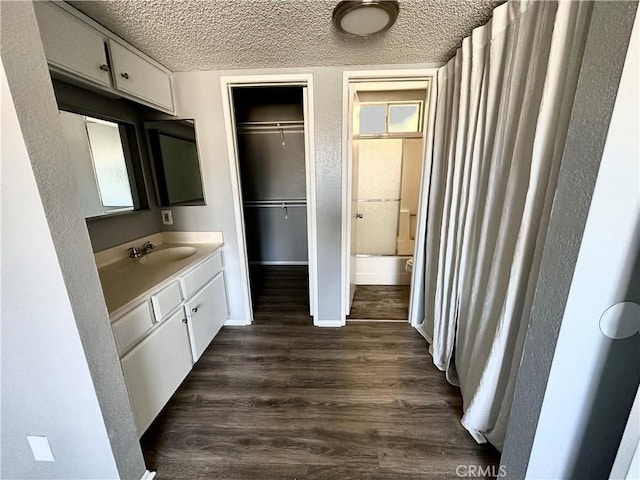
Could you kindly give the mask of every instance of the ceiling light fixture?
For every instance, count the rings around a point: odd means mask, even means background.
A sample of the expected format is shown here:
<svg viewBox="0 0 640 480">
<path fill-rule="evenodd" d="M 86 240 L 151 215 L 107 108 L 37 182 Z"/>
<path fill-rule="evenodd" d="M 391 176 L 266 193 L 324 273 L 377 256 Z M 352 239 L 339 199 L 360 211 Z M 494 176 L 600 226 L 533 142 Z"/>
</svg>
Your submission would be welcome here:
<svg viewBox="0 0 640 480">
<path fill-rule="evenodd" d="M 333 12 L 333 22 L 339 31 L 346 34 L 361 37 L 367 37 L 388 30 L 395 22 L 398 16 L 399 10 L 399 5 L 397 0 L 342 0 L 335 8 Z"/>
</svg>

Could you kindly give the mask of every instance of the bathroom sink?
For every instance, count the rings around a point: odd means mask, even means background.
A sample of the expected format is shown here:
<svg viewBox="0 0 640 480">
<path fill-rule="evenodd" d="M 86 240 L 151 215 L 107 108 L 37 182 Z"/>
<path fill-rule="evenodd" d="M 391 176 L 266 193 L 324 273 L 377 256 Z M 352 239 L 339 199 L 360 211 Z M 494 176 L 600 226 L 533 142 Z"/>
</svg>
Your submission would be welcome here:
<svg viewBox="0 0 640 480">
<path fill-rule="evenodd" d="M 182 246 L 178 247 L 171 247 L 151 252 L 140 259 L 140 263 L 152 265 L 153 264 L 159 264 L 175 262 L 188 258 L 195 254 L 197 250 L 195 247 L 187 246 Z"/>
</svg>

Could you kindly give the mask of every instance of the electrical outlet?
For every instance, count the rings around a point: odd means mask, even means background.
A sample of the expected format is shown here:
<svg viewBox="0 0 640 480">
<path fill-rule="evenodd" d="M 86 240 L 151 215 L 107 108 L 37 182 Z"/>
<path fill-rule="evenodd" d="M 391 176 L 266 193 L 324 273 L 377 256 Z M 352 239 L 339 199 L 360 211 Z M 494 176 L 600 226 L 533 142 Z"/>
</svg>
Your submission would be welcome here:
<svg viewBox="0 0 640 480">
<path fill-rule="evenodd" d="M 172 211 L 170 210 L 163 210 L 161 211 L 162 215 L 162 220 L 164 225 L 173 225 L 172 215 Z"/>
<path fill-rule="evenodd" d="M 55 460 L 47 436 L 34 436 L 28 435 L 27 439 L 32 451 L 35 460 L 37 461 L 54 462 Z"/>
</svg>

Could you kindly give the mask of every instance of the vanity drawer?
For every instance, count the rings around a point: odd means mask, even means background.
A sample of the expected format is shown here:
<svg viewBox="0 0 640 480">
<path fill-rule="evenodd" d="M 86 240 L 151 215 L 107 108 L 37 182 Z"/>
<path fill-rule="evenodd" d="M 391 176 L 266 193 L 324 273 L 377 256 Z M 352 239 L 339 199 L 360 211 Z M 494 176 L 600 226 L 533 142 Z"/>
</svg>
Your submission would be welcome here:
<svg viewBox="0 0 640 480">
<path fill-rule="evenodd" d="M 205 285 L 210 280 L 216 276 L 223 268 L 222 257 L 221 251 L 217 253 L 183 277 L 183 282 L 185 293 L 185 298 L 188 298 Z"/>
<path fill-rule="evenodd" d="M 181 304 L 183 299 L 179 283 L 177 281 L 172 283 L 156 294 L 150 297 L 156 322 L 160 322 L 170 313 Z"/>
<path fill-rule="evenodd" d="M 141 304 L 117 320 L 112 325 L 112 329 L 119 355 L 123 354 L 145 334 L 153 325 L 153 319 L 149 303 L 146 301 Z"/>
</svg>

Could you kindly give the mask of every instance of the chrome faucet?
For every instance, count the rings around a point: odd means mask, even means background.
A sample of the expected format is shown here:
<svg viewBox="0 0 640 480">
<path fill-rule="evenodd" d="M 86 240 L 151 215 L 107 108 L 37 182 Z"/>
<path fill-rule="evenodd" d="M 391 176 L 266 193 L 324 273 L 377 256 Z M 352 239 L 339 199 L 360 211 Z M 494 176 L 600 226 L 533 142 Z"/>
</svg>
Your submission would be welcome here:
<svg viewBox="0 0 640 480">
<path fill-rule="evenodd" d="M 150 253 L 155 247 L 150 241 L 146 241 L 142 247 L 132 247 L 128 249 L 130 253 L 128 257 L 135 259 L 139 258 L 145 255 Z"/>
</svg>

